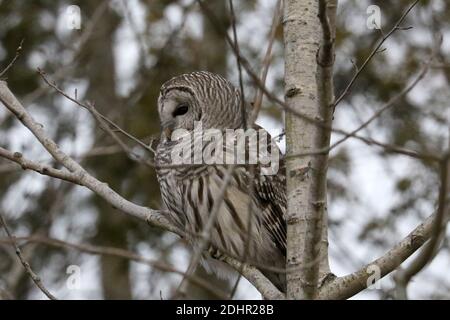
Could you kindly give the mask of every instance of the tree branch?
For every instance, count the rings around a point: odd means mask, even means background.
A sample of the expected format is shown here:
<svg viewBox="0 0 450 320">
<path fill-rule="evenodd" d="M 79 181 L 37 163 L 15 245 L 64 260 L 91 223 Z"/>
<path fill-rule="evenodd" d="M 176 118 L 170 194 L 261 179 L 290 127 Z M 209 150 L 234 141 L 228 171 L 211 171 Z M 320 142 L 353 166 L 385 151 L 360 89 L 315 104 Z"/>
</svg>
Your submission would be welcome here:
<svg viewBox="0 0 450 320">
<path fill-rule="evenodd" d="M 417 227 L 407 236 L 393 247 L 386 254 L 366 265 L 359 270 L 351 274 L 336 278 L 323 284 L 320 289 L 316 297 L 318 299 L 329 299 L 336 300 L 349 298 L 363 290 L 373 283 L 367 284 L 368 278 L 373 274 L 369 271 L 374 267 L 379 269 L 380 279 L 397 268 L 429 239 L 432 233 L 433 227 L 436 220 L 436 214 L 433 214 Z"/>
<path fill-rule="evenodd" d="M 51 294 L 47 288 L 43 284 L 41 279 L 32 269 L 29 263 L 25 259 L 22 254 L 22 252 L 20 248 L 17 244 L 14 237 L 10 231 L 5 221 L 1 212 L 0 213 L 0 222 L 4 229 L 15 250 L 15 252 L 26 272 L 39 289 L 41 291 L 51 300 L 57 300 L 57 298 Z"/>
<path fill-rule="evenodd" d="M 174 273 L 183 276 L 187 275 L 182 271 L 166 263 L 159 261 L 146 258 L 131 251 L 119 248 L 104 246 L 100 246 L 89 244 L 84 244 L 74 243 L 58 239 L 41 236 L 26 236 L 24 237 L 15 237 L 19 241 L 24 241 L 27 243 L 34 243 L 41 244 L 57 248 L 70 249 L 74 249 L 78 251 L 95 255 L 101 255 L 114 256 L 144 264 L 157 269 L 161 271 Z M 204 280 L 193 275 L 187 277 L 196 285 L 205 289 L 213 294 L 225 299 L 227 295 L 220 288 L 216 288 L 212 286 Z M 0 243 L 11 243 L 10 239 L 0 239 Z"/>
<path fill-rule="evenodd" d="M 240 55 L 236 47 L 224 28 L 218 22 L 214 14 L 202 0 L 196 0 L 207 17 L 211 21 L 213 25 L 219 32 L 223 33 L 234 55 L 238 56 L 241 62 L 241 64 L 249 76 L 254 85 L 271 101 L 281 107 L 285 112 L 290 113 L 302 119 L 307 123 L 315 125 L 325 129 L 328 129 L 335 133 L 356 139 L 368 145 L 375 145 L 385 150 L 386 152 L 400 154 L 419 159 L 439 161 L 439 158 L 428 154 L 422 154 L 418 152 L 380 142 L 373 139 L 355 134 L 352 134 L 344 130 L 328 127 L 319 119 L 314 118 L 301 111 L 295 109 L 283 101 L 270 91 L 260 79 L 256 72 L 254 72 L 248 60 L 244 56 Z M 311 155 L 308 153 L 303 153 L 300 155 Z M 285 19 L 282 24 L 285 24 Z"/>
<path fill-rule="evenodd" d="M 0 100 L 33 134 L 54 159 L 65 167 L 72 174 L 72 178 L 76 177 L 77 184 L 81 185 L 86 187 L 104 199 L 114 207 L 131 216 L 146 221 L 150 224 L 175 233 L 182 235 L 182 232 L 169 223 L 162 212 L 145 207 L 137 205 L 123 198 L 106 184 L 98 180 L 87 172 L 82 166 L 61 150 L 57 144 L 50 138 L 39 123 L 37 123 L 16 98 L 9 89 L 5 81 L 0 81 Z"/>
<path fill-rule="evenodd" d="M 278 300 L 285 299 L 284 294 L 279 291 L 270 280 L 269 280 L 256 268 L 247 264 L 243 264 L 237 260 L 232 258 L 228 256 L 226 256 L 221 259 L 224 261 L 236 270 L 242 273 L 245 278 L 255 286 L 265 299 L 272 300 Z"/>
<path fill-rule="evenodd" d="M 80 101 L 76 98 L 71 97 L 61 89 L 54 83 L 50 82 L 50 81 L 47 77 L 45 72 L 39 68 L 37 70 L 39 74 L 47 85 L 66 98 L 70 101 L 83 108 L 89 111 L 94 117 L 94 118 L 100 125 L 118 144 L 127 153 L 132 154 L 136 157 L 140 158 L 133 153 L 131 149 L 122 142 L 117 136 L 108 126 L 109 124 L 115 130 L 134 142 L 145 150 L 154 153 L 150 146 L 147 145 L 137 138 L 127 132 L 107 117 L 100 113 L 92 104 L 88 103 L 84 103 Z"/>
<path fill-rule="evenodd" d="M 383 44 L 394 32 L 398 30 L 403 30 L 400 27 L 401 24 L 410 12 L 416 5 L 420 0 L 415 0 L 405 11 L 395 24 L 391 30 L 387 34 L 383 34 L 377 45 L 375 47 L 367 57 L 361 66 L 361 67 L 357 68 L 357 71 L 352 78 L 344 90 L 339 96 L 333 104 L 333 112 L 336 107 L 345 97 L 349 93 L 351 88 L 357 79 L 364 69 L 379 50 Z"/>
<path fill-rule="evenodd" d="M 22 48 L 24 40 L 22 39 L 17 49 L 14 57 L 10 63 L 6 66 L 4 70 L 0 72 L 0 78 L 2 78 L 14 64 L 19 57 L 22 50 Z"/>
<path fill-rule="evenodd" d="M 317 56 L 317 87 L 318 105 L 320 118 L 325 127 L 318 128 L 318 133 L 316 136 L 316 147 L 322 148 L 326 148 L 330 146 L 333 116 L 330 106 L 335 98 L 334 94 L 333 69 L 335 58 L 335 44 L 336 24 L 337 0 L 319 0 L 318 17 L 322 28 L 322 37 Z M 327 177 L 329 156 L 328 152 L 314 157 L 312 165 L 316 172 L 316 179 L 312 186 L 313 197 L 318 211 L 318 216 L 322 218 L 315 239 L 315 244 L 318 248 L 317 257 L 320 256 L 319 263 L 319 267 L 315 272 L 320 272 L 319 278 L 323 278 L 331 273 L 328 258 L 328 232 Z"/>
<path fill-rule="evenodd" d="M 23 168 L 33 170 L 46 175 L 72 182 L 85 187 L 89 189 L 102 198 L 115 208 L 130 216 L 145 221 L 152 226 L 160 228 L 164 230 L 169 231 L 184 237 L 184 232 L 170 223 L 165 212 L 160 210 L 156 210 L 135 204 L 124 198 L 110 188 L 107 184 L 100 181 L 87 172 L 85 169 L 72 158 L 61 150 L 57 144 L 51 139 L 45 131 L 42 125 L 36 122 L 9 89 L 5 81 L 0 81 L 0 100 L 5 106 L 9 110 L 21 121 L 24 126 L 28 128 L 54 159 L 65 167 L 69 171 L 67 172 L 42 165 L 23 158 L 23 156 L 16 155 L 4 149 L 0 149 L 0 156 L 20 164 Z M 277 289 L 270 286 L 267 279 L 255 268 L 249 267 L 244 270 L 244 275 L 260 292 L 264 292 L 267 298 L 276 298 L 281 294 Z M 238 272 L 241 264 L 233 258 L 225 256 L 227 262 L 232 263 L 232 267 L 236 266 Z"/>
<path fill-rule="evenodd" d="M 79 184 L 79 177 L 72 173 L 67 171 L 56 169 L 52 167 L 42 164 L 34 162 L 23 157 L 21 153 L 17 152 L 13 153 L 1 147 L 0 148 L 0 157 L 7 159 L 16 163 L 20 165 L 23 170 L 31 170 L 40 173 L 40 174 L 50 176 L 58 179 L 67 181 L 75 184 Z"/>
<path fill-rule="evenodd" d="M 397 298 L 402 299 L 407 299 L 407 287 L 411 279 L 423 269 L 427 265 L 428 265 L 436 254 L 439 247 L 442 242 L 445 235 L 446 228 L 449 218 L 448 193 L 450 189 L 450 155 L 448 151 L 441 163 L 440 186 L 438 203 L 438 207 L 435 220 L 432 226 L 431 234 L 431 239 L 411 264 L 406 268 L 397 272 L 395 276 Z"/>
<path fill-rule="evenodd" d="M 429 58 L 414 80 L 384 104 L 365 121 L 355 129 L 345 134 L 341 133 L 345 136 L 343 137 L 327 147 L 317 150 L 308 151 L 302 154 L 291 154 L 286 157 L 295 157 L 311 155 L 327 154 L 332 150 L 344 142 L 351 137 L 356 137 L 358 133 L 382 115 L 387 110 L 395 106 L 396 103 L 414 89 L 419 82 L 425 77 L 438 50 L 442 42 L 442 37 L 440 37 L 435 46 Z M 321 77 L 321 83 L 325 85 L 331 81 L 328 75 L 327 77 Z M 419 158 L 427 158 L 427 155 L 416 153 L 415 155 Z M 325 92 L 328 92 L 327 96 L 329 97 L 332 88 L 327 88 Z M 440 158 L 432 155 L 429 156 L 435 160 L 440 161 Z M 325 94 L 320 94 L 319 97 L 323 96 Z"/>
</svg>

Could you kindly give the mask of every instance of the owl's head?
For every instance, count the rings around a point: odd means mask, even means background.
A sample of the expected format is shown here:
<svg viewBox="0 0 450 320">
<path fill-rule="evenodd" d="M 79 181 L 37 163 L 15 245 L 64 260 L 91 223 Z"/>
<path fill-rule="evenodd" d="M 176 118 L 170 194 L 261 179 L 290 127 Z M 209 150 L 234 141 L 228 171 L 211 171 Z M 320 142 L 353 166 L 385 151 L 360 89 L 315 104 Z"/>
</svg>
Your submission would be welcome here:
<svg viewBox="0 0 450 320">
<path fill-rule="evenodd" d="M 203 71 L 199 71 L 174 77 L 162 85 L 158 102 L 158 110 L 163 134 L 168 139 L 172 132 L 177 129 L 193 130 L 196 121 L 200 121 L 202 125 L 203 129 L 215 128 L 220 129 L 235 129 L 243 127 L 243 122 L 241 108 L 240 92 L 227 80 L 219 75 Z"/>
</svg>

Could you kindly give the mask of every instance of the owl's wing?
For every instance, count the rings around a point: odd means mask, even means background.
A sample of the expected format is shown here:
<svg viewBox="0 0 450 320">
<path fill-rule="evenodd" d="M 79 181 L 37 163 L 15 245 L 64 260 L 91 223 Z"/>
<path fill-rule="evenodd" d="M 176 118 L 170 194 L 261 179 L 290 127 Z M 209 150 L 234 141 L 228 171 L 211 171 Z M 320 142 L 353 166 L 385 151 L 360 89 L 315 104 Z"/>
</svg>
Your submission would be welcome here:
<svg viewBox="0 0 450 320">
<path fill-rule="evenodd" d="M 285 215 L 287 206 L 286 193 L 286 170 L 284 160 L 278 147 L 275 144 L 275 150 L 272 150 L 270 142 L 267 147 L 269 153 L 278 152 L 279 168 L 277 173 L 272 175 L 265 175 L 261 174 L 261 171 L 265 171 L 264 166 L 258 165 L 255 171 L 254 182 L 255 191 L 253 197 L 255 202 L 259 207 L 258 209 L 261 211 L 263 224 L 268 231 L 277 247 L 286 256 L 286 219 Z M 264 129 L 257 125 L 253 125 L 256 130 L 263 130 L 271 140 L 273 138 Z"/>
<path fill-rule="evenodd" d="M 274 175 L 259 175 L 255 176 L 255 191 L 253 196 L 256 202 L 259 206 L 262 213 L 263 226 L 267 229 L 278 249 L 286 256 L 286 219 L 285 215 L 286 209 L 286 195 L 285 172 L 285 167 L 280 164 L 280 168 L 278 174 Z"/>
</svg>

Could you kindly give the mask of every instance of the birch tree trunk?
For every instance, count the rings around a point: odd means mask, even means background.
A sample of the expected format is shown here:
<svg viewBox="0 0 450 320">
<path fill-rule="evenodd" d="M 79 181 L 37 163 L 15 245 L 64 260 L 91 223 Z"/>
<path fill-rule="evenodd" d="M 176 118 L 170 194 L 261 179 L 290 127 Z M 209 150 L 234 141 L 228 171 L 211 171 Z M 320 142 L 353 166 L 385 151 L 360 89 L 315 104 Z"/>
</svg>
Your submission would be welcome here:
<svg viewBox="0 0 450 320">
<path fill-rule="evenodd" d="M 332 76 L 332 69 L 334 58 L 334 24 L 337 1 L 285 0 L 284 12 L 285 78 L 285 99 L 289 107 L 308 117 L 302 118 L 290 112 L 286 112 L 287 160 L 287 198 L 288 202 L 287 223 L 287 299 L 315 299 L 320 280 L 330 273 L 328 262 L 327 217 L 327 192 L 326 179 L 328 164 L 328 153 L 315 154 L 315 151 L 327 148 L 330 142 L 330 128 L 332 119 L 334 98 Z M 292 157 L 296 154 L 309 154 L 314 154 Z"/>
</svg>

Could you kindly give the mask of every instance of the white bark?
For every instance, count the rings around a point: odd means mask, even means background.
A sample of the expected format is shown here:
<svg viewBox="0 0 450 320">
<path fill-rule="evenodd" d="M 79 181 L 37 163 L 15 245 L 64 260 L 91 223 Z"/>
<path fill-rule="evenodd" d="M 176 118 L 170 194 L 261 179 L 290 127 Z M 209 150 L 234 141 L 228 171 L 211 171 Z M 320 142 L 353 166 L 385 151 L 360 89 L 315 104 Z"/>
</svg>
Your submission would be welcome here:
<svg viewBox="0 0 450 320">
<path fill-rule="evenodd" d="M 285 4 L 284 19 L 285 63 L 285 95 L 288 106 L 296 111 L 321 122 L 325 126 L 320 126 L 290 113 L 286 113 L 287 154 L 306 154 L 313 150 L 320 150 L 329 146 L 330 130 L 325 128 L 331 124 L 332 111 L 330 107 L 333 101 L 332 66 L 334 58 L 333 45 L 333 32 L 325 12 L 320 11 L 326 8 L 325 2 L 298 0 L 287 0 Z M 329 273 L 327 247 L 327 227 L 326 220 L 327 200 L 326 195 L 327 153 L 288 158 L 287 165 L 287 197 L 288 201 L 287 224 L 287 269 L 296 271 L 288 272 L 287 298 L 295 299 L 314 298 L 318 289 L 319 275 Z"/>
<path fill-rule="evenodd" d="M 377 281 L 396 269 L 409 257 L 425 243 L 430 237 L 437 219 L 435 214 L 433 214 L 417 227 L 407 236 L 398 243 L 382 256 L 371 262 L 360 269 L 348 275 L 336 278 L 324 284 L 320 289 L 316 297 L 318 299 L 348 299 L 368 287 L 367 279 L 373 275 L 374 268 L 378 268 L 380 277 Z"/>
</svg>

